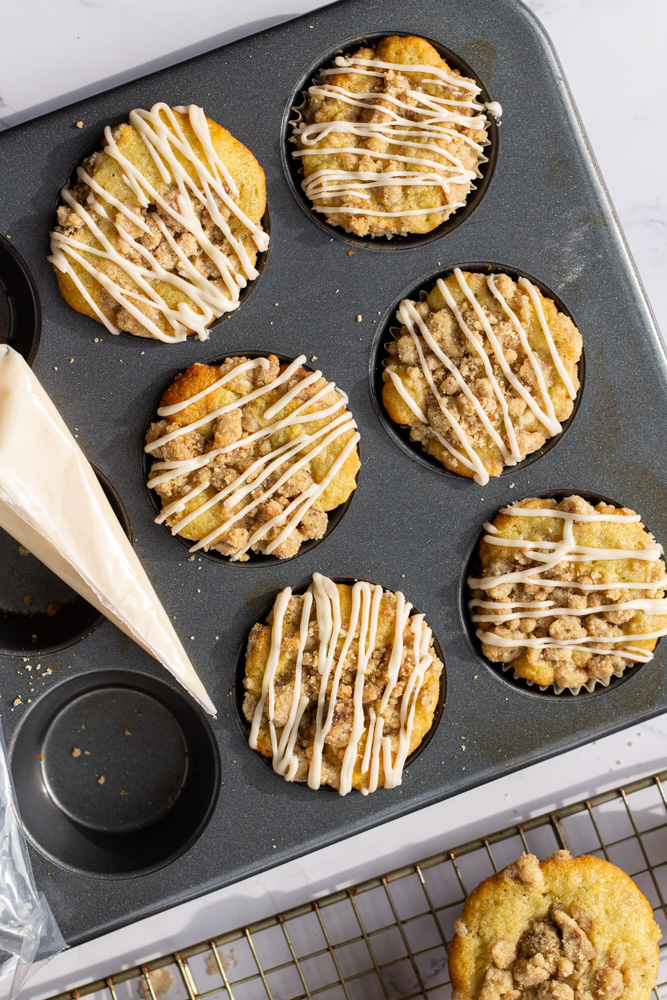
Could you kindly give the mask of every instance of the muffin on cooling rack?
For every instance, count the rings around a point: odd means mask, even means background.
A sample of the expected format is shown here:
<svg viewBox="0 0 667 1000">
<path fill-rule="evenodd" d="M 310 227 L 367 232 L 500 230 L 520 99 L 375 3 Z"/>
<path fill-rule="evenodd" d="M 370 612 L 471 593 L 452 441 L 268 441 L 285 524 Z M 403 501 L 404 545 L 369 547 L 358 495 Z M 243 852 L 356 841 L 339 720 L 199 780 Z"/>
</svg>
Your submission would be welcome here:
<svg viewBox="0 0 667 1000">
<path fill-rule="evenodd" d="M 156 422 L 147 430 L 145 452 L 155 458 L 147 485 L 159 494 L 163 509 L 156 522 L 166 522 L 173 532 L 194 542 L 191 551 L 212 549 L 239 561 L 248 561 L 250 551 L 287 559 L 297 553 L 305 540 L 322 538 L 328 527 L 328 513 L 345 503 L 355 489 L 359 463 L 357 426 L 347 407 L 347 396 L 318 372 L 304 368 L 305 355 L 286 365 L 273 355 L 258 358 L 230 357 L 220 365 L 195 364 L 179 375 L 162 396 Z"/>
<path fill-rule="evenodd" d="M 51 256 L 61 293 L 73 308 L 100 322 L 112 333 L 123 332 L 167 342 L 181 341 L 193 334 L 204 341 L 213 320 L 238 308 L 241 290 L 257 277 L 257 256 L 268 247 L 268 236 L 260 224 L 266 208 L 265 175 L 252 153 L 195 105 L 171 108 L 160 102 L 148 110 L 133 110 L 128 123 L 104 130 L 104 145 L 79 166 L 74 187 L 62 189 L 56 227 L 51 234 Z"/>
<path fill-rule="evenodd" d="M 501 509 L 481 539 L 477 574 L 467 580 L 472 593 L 468 608 L 485 656 L 535 684 L 578 692 L 584 687 L 590 690 L 597 683 L 608 684 L 611 676 L 620 676 L 630 666 L 650 661 L 659 637 L 667 633 L 667 577 L 662 550 L 634 511 L 599 501 L 595 506 L 576 494 L 562 500 L 530 498 Z"/>
<path fill-rule="evenodd" d="M 481 87 L 449 66 L 430 43 L 419 37 L 388 36 L 347 56 L 337 56 L 332 67 L 322 70 L 307 92 L 304 108 L 293 130 L 297 149 L 292 155 L 299 159 L 304 177 L 302 189 L 316 211 L 325 214 L 327 221 L 357 236 L 390 237 L 399 234 L 430 232 L 463 206 L 478 177 L 488 139 L 488 111 L 499 115 L 501 108 L 496 104 L 484 105 L 477 100 Z"/>
<path fill-rule="evenodd" d="M 607 861 L 591 856 L 572 857 L 567 851 L 559 851 L 543 861 L 526 854 L 500 872 L 483 881 L 466 900 L 449 949 L 449 968 L 454 1000 L 648 1000 L 656 980 L 658 968 L 658 941 L 661 935 L 648 900 L 628 875 Z"/>
<path fill-rule="evenodd" d="M 439 278 L 425 301 L 403 300 L 397 312 L 397 339 L 388 345 L 389 356 L 383 374 L 382 401 L 392 421 L 410 428 L 410 437 L 454 473 L 472 478 L 481 485 L 542 447 L 548 439 L 562 431 L 561 423 L 571 415 L 579 386 L 578 367 L 582 352 L 582 337 L 570 318 L 564 314 L 524 276 L 515 281 L 506 274 L 472 273 L 456 269 L 444 279 Z"/>
<path fill-rule="evenodd" d="M 250 726 L 249 745 L 273 761 L 273 769 L 287 780 L 306 782 L 312 789 L 328 784 L 345 796 L 353 787 L 366 794 L 382 786 L 388 788 L 400 785 L 407 758 L 417 748 L 433 726 L 440 697 L 442 663 L 436 653 L 431 629 L 400 592 L 394 593 L 368 583 L 342 584 L 316 573 L 306 593 L 296 596 L 289 587 L 278 594 L 267 623 L 257 623 L 251 630 L 246 653 L 244 715 Z"/>
</svg>

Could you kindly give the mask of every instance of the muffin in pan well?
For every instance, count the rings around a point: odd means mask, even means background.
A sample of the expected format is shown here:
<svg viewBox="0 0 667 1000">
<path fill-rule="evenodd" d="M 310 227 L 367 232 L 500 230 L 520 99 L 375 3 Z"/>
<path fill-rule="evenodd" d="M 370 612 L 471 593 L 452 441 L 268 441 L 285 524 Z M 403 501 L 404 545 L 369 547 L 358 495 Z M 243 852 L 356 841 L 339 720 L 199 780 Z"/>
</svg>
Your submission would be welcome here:
<svg viewBox="0 0 667 1000">
<path fill-rule="evenodd" d="M 224 128 L 206 117 L 202 109 L 194 105 L 172 108 L 160 102 L 149 110 L 132 110 L 128 123 L 104 130 L 104 144 L 78 167 L 75 185 L 62 189 L 56 227 L 51 234 L 51 257 L 61 293 L 73 308 L 100 322 L 112 333 L 123 332 L 167 342 L 181 341 L 193 334 L 204 341 L 213 320 L 238 308 L 241 291 L 257 277 L 257 255 L 268 248 L 268 235 L 260 225 L 266 209 L 265 175 L 253 154 Z"/>
<path fill-rule="evenodd" d="M 432 729 L 440 705 L 443 665 L 437 654 L 431 629 L 400 592 L 394 593 L 367 582 L 338 583 L 316 572 L 304 594 L 294 594 L 289 587 L 279 593 L 266 623 L 256 623 L 250 632 L 246 654 L 243 713 L 250 726 L 249 745 L 272 760 L 274 770 L 288 781 L 306 782 L 315 789 L 327 784 L 344 795 L 354 788 L 366 795 L 380 787 L 392 788 L 401 784 L 404 765 Z"/>
<path fill-rule="evenodd" d="M 650 661 L 659 638 L 667 633 L 667 577 L 662 549 L 634 511 L 601 501 L 594 505 L 575 494 L 562 500 L 529 498 L 502 509 L 486 528 L 480 545 L 477 575 L 468 579 L 471 595 L 469 609 L 484 655 L 492 662 L 510 666 L 516 675 L 539 685 L 578 692 L 622 674 L 629 666 Z"/>
<path fill-rule="evenodd" d="M 389 355 L 383 374 L 382 402 L 393 422 L 410 428 L 410 438 L 441 462 L 448 471 L 473 479 L 481 486 L 543 447 L 548 439 L 562 432 L 562 423 L 572 414 L 579 386 L 578 366 L 582 355 L 582 337 L 573 322 L 525 276 L 515 281 L 508 274 L 467 272 L 457 268 L 444 279 L 440 277 L 424 301 L 402 300 L 397 312 L 397 337 L 388 347 Z"/>
<path fill-rule="evenodd" d="M 482 882 L 467 898 L 448 951 L 453 1000 L 648 1000 L 658 972 L 660 930 L 653 917 L 651 905 L 633 880 L 615 865 L 593 856 L 572 857 L 567 851 L 558 851 L 542 862 L 529 853 Z"/>
<path fill-rule="evenodd" d="M 304 541 L 321 538 L 328 529 L 328 513 L 345 504 L 356 487 L 356 476 L 360 466 L 357 425 L 347 408 L 347 395 L 317 372 L 303 367 L 305 355 L 288 364 L 271 355 L 264 357 L 228 357 L 219 365 L 195 364 L 179 375 L 163 394 L 157 414 L 161 418 L 148 428 L 145 451 L 154 459 L 147 485 L 159 494 L 163 509 L 156 521 L 166 523 L 174 533 L 194 542 L 191 551 L 210 549 L 244 563 L 252 552 L 284 559 L 296 555 Z"/>
<path fill-rule="evenodd" d="M 477 100 L 481 89 L 475 81 L 452 69 L 429 42 L 419 37 L 387 36 L 347 56 L 337 55 L 333 66 L 322 70 L 307 92 L 304 107 L 293 131 L 297 149 L 292 155 L 300 160 L 304 177 L 301 187 L 314 208 L 332 224 L 356 236 L 391 237 L 402 234 L 428 234 L 464 205 L 479 173 L 488 141 L 489 111 L 497 115 L 501 110 L 499 104 L 484 105 Z"/>
</svg>

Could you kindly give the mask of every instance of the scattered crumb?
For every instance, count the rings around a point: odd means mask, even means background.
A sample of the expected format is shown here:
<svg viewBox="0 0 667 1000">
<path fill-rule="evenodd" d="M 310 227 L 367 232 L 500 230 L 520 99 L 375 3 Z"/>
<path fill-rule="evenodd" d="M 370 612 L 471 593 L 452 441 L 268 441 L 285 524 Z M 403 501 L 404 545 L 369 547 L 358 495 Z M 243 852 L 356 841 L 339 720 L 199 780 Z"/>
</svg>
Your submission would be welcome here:
<svg viewBox="0 0 667 1000">
<path fill-rule="evenodd" d="M 70 362 L 70 364 L 74 363 L 74 358 L 70 358 L 69 364 Z"/>
<path fill-rule="evenodd" d="M 124 731 L 124 735 L 129 736 L 133 735 L 132 734 L 131 731 L 127 728 L 125 728 Z"/>
<path fill-rule="evenodd" d="M 21 545 L 18 546 L 18 551 L 21 556 L 24 556 L 29 555 L 29 551 L 25 546 Z"/>
<path fill-rule="evenodd" d="M 29 664 L 25 664 L 25 666 L 24 668 L 28 671 L 32 671 L 32 666 Z"/>
<path fill-rule="evenodd" d="M 217 636 L 214 637 L 216 641 L 219 640 L 219 636 L 215 635 Z"/>
<path fill-rule="evenodd" d="M 190 562 L 193 562 L 195 559 L 194 555 L 193 555 L 188 558 L 189 563 Z"/>
<path fill-rule="evenodd" d="M 360 314 L 359 313 L 356 317 L 356 321 L 358 322 L 362 322 L 362 315 Z"/>
<path fill-rule="evenodd" d="M 350 256 L 354 255 L 355 252 L 351 250 L 349 250 L 348 252 L 347 250 L 347 255 Z"/>
<path fill-rule="evenodd" d="M 280 303 L 276 302 L 273 304 L 277 307 L 280 305 L 278 304 Z"/>
<path fill-rule="evenodd" d="M 317 356 L 315 355 L 314 354 L 311 358 L 312 363 L 313 362 L 317 360 Z"/>
<path fill-rule="evenodd" d="M 45 607 L 45 612 L 48 617 L 53 617 L 59 612 L 61 608 L 61 604 L 57 602 L 52 602 Z"/>
<path fill-rule="evenodd" d="M 46 759 L 44 753 L 40 753 L 38 756 L 38 759 L 42 760 Z"/>
<path fill-rule="evenodd" d="M 99 338 L 97 337 L 95 337 L 94 340 L 95 343 L 98 343 L 99 342 Z"/>
<path fill-rule="evenodd" d="M 22 597 L 22 602 L 27 605 L 31 603 L 32 601 L 32 595 L 30 594 L 24 594 Z"/>
<path fill-rule="evenodd" d="M 190 637 L 191 640 L 194 640 L 195 638 L 194 634 L 193 636 L 192 634 Z"/>
<path fill-rule="evenodd" d="M 84 753 L 84 755 L 90 755 L 90 751 L 89 750 L 85 750 Z"/>
<path fill-rule="evenodd" d="M 512 487 L 513 489 L 515 485 L 514 483 L 510 483 L 509 486 L 510 490 Z"/>
<path fill-rule="evenodd" d="M 127 794 L 125 790 L 120 790 L 119 792 L 119 796 L 126 796 Z"/>
<path fill-rule="evenodd" d="M 82 752 L 80 748 L 76 747 L 74 747 L 71 752 L 72 757 L 76 758 L 80 757 Z"/>
<path fill-rule="evenodd" d="M 105 777 L 106 776 L 102 775 L 98 777 L 97 782 L 99 785 L 103 785 L 105 782 Z"/>
<path fill-rule="evenodd" d="M 339 289 L 335 289 L 335 294 L 339 294 Z"/>
<path fill-rule="evenodd" d="M 79 128 L 77 129 L 82 129 L 84 124 L 83 121 L 80 120 L 75 123 L 75 127 Z"/>
<path fill-rule="evenodd" d="M 19 696 L 14 699 L 13 704 L 15 707 L 22 704 L 22 700 L 20 696 Z"/>
<path fill-rule="evenodd" d="M 58 371 L 58 367 L 56 366 L 54 366 L 54 371 Z"/>
<path fill-rule="evenodd" d="M 462 744 L 461 746 L 461 750 L 464 751 L 466 750 L 466 748 L 465 744 Z"/>
<path fill-rule="evenodd" d="M 478 679 L 479 674 L 477 674 L 473 676 L 473 679 Z"/>
<path fill-rule="evenodd" d="M 145 976 L 149 979 L 154 995 L 159 997 L 169 992 L 174 984 L 174 978 L 171 972 L 168 968 L 162 968 L 150 972 L 146 971 Z M 144 1000 L 151 1000 L 151 993 L 144 978 L 139 983 L 138 990 L 140 997 Z"/>
</svg>

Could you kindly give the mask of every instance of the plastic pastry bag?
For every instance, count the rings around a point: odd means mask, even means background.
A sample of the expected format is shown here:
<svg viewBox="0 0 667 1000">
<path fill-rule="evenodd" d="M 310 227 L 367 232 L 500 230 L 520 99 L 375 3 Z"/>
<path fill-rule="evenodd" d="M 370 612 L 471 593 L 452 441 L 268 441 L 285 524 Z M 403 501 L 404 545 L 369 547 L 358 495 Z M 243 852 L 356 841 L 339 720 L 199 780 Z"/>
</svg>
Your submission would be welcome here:
<svg viewBox="0 0 667 1000">
<path fill-rule="evenodd" d="M 13 785 L 8 765 L 3 735 L 0 728 L 0 1000 L 15 1000 L 27 978 L 41 966 L 65 948 L 66 944 L 57 925 L 44 894 L 37 891 L 28 855 L 26 842 L 20 827 Z"/>
</svg>

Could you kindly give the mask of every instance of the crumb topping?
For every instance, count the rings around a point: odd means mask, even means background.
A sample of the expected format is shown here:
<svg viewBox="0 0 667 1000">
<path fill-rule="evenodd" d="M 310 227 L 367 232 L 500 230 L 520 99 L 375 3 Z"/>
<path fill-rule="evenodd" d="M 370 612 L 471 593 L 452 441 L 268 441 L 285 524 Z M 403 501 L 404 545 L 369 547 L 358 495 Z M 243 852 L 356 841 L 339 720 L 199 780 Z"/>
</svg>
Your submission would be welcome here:
<svg viewBox="0 0 667 1000">
<path fill-rule="evenodd" d="M 481 91 L 475 82 L 449 67 L 425 39 L 388 36 L 374 47 L 364 46 L 350 56 L 338 56 L 332 69 L 323 70 L 315 84 L 309 88 L 302 122 L 297 124 L 294 135 L 305 178 L 301 186 L 317 211 L 325 214 L 328 221 L 358 236 L 387 236 L 403 233 L 431 231 L 464 204 L 479 173 L 479 165 L 487 160 L 482 151 L 488 143 L 488 123 L 484 105 L 475 100 Z"/>
<path fill-rule="evenodd" d="M 146 451 L 155 458 L 148 485 L 160 495 L 164 509 L 156 520 L 196 543 L 191 550 L 212 549 L 239 561 L 247 561 L 249 551 L 288 558 L 296 554 L 305 540 L 322 538 L 328 527 L 328 512 L 346 501 L 356 485 L 355 477 L 359 467 L 356 424 L 346 407 L 347 397 L 318 371 L 312 372 L 301 367 L 304 355 L 288 366 L 272 355 L 265 359 L 227 358 L 221 366 L 194 365 L 174 382 L 165 394 L 158 415 L 163 417 L 148 428 Z"/>
<path fill-rule="evenodd" d="M 631 664 L 650 660 L 658 638 L 667 633 L 666 571 L 662 550 L 634 511 L 601 502 L 594 506 L 576 494 L 561 501 L 528 499 L 503 509 L 488 529 L 479 549 L 483 576 L 468 579 L 471 592 L 470 610 L 484 654 L 491 662 L 512 664 L 516 673 L 539 684 L 551 684 L 577 691 L 584 685 L 620 674 Z"/>
<path fill-rule="evenodd" d="M 571 415 L 578 387 L 577 366 L 583 349 L 580 333 L 571 321 L 525 277 L 516 282 L 506 274 L 483 274 L 464 272 L 457 268 L 444 280 L 440 278 L 425 302 L 403 300 L 396 316 L 401 330 L 388 348 L 389 355 L 384 374 L 383 402 L 393 420 L 410 427 L 410 436 L 452 471 L 475 479 L 481 485 L 542 447 L 548 439 L 562 430 L 561 423 Z"/>
</svg>

